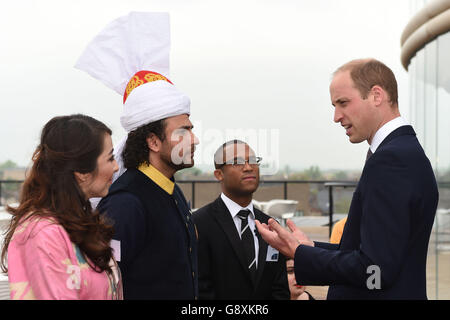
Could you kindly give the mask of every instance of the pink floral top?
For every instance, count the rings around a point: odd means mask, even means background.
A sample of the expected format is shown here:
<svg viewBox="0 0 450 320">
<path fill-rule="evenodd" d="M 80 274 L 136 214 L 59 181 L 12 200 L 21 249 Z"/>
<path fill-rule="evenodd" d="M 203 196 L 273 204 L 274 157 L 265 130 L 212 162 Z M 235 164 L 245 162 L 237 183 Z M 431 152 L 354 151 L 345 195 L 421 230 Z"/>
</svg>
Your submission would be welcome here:
<svg viewBox="0 0 450 320">
<path fill-rule="evenodd" d="M 18 226 L 8 247 L 8 271 L 11 295 L 11 299 L 36 299 L 40 300 L 49 299 L 57 299 L 61 300 L 78 299 L 84 300 L 91 299 L 99 300 L 122 299 L 122 289 L 119 271 L 114 261 L 111 262 L 114 271 L 112 276 L 106 272 L 98 273 L 89 266 L 78 247 L 70 241 L 69 236 L 63 227 L 52 220 L 48 218 L 35 217 L 27 220 Z"/>
</svg>

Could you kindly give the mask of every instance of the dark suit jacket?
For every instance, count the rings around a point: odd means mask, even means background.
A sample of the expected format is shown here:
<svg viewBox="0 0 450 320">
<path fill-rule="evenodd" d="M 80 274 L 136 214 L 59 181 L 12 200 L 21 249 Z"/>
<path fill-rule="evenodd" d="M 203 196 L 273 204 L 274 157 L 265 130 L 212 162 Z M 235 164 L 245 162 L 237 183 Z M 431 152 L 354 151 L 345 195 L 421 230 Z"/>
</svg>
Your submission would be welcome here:
<svg viewBox="0 0 450 320">
<path fill-rule="evenodd" d="M 118 263 L 122 273 L 124 299 L 129 300 L 145 299 L 160 300 L 195 300 L 198 294 L 197 261 L 197 240 L 195 227 L 192 221 L 190 211 L 182 192 L 175 183 L 173 195 L 170 195 L 138 169 L 129 169 L 112 184 L 107 196 L 101 200 L 97 208 L 100 212 L 105 213 L 114 224 L 114 232 L 113 239 L 120 241 L 121 253 L 121 258 Z"/>
<path fill-rule="evenodd" d="M 199 283 L 199 299 L 290 299 L 287 277 L 285 258 L 280 254 L 277 262 L 266 262 L 268 244 L 257 234 L 259 245 L 258 266 L 256 283 L 252 282 L 245 258 L 245 252 L 240 242 L 240 238 L 232 217 L 224 202 L 220 197 L 213 202 L 199 209 L 192 215 L 198 229 L 199 239 L 198 259 Z M 254 212 L 257 220 L 267 222 L 270 217 L 255 208 Z"/>
<path fill-rule="evenodd" d="M 426 263 L 428 244 L 438 202 L 438 191 L 432 167 L 417 139 L 412 126 L 402 126 L 389 134 L 366 163 L 354 194 L 340 245 L 315 242 L 316 248 L 301 245 L 297 248 L 295 256 L 295 272 L 297 281 L 305 285 L 330 285 L 327 299 L 426 299 Z M 374 276 L 380 275 L 380 289 L 368 289 L 376 283 Z M 379 273 L 370 268 L 374 265 L 379 267 Z"/>
</svg>

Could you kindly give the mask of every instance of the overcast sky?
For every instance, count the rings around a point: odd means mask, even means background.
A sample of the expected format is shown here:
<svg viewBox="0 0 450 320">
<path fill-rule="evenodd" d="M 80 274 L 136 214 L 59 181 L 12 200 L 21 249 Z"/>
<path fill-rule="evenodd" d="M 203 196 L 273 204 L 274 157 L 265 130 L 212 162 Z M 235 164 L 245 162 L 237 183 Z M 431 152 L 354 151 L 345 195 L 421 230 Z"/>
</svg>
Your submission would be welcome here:
<svg viewBox="0 0 450 320">
<path fill-rule="evenodd" d="M 0 163 L 9 159 L 23 166 L 29 165 L 32 153 L 37 144 L 42 127 L 51 118 L 57 115 L 84 113 L 97 118 L 112 128 L 115 144 L 126 134 L 118 122 L 122 109 L 122 97 L 98 81 L 72 67 L 89 41 L 111 21 L 132 11 L 170 12 L 171 25 L 171 63 L 170 80 L 191 98 L 191 119 L 201 140 L 195 162 L 208 165 L 210 153 L 215 149 L 219 138 L 237 130 L 277 136 L 277 145 L 265 146 L 269 153 L 276 151 L 280 167 L 289 166 L 298 170 L 315 164 L 324 169 L 362 169 L 368 144 L 351 145 L 341 125 L 333 123 L 333 110 L 329 96 L 329 86 L 332 72 L 345 62 L 357 58 L 374 57 L 386 63 L 396 74 L 399 87 L 400 112 L 409 120 L 409 84 L 407 72 L 402 68 L 400 61 L 400 35 L 413 13 L 408 0 L 379 0 L 375 2 L 366 0 L 229 0 L 181 1 L 117 0 L 73 1 L 22 0 L 18 1 L 2 1 L 0 8 L 1 61 L 0 84 Z"/>
</svg>

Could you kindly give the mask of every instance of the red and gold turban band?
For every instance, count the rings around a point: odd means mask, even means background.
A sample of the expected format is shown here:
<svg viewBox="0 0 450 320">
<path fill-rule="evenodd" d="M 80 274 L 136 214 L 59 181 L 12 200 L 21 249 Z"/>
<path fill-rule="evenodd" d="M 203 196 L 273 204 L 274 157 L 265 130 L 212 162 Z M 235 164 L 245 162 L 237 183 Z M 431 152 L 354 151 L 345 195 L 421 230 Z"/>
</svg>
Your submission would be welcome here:
<svg viewBox="0 0 450 320">
<path fill-rule="evenodd" d="M 124 104 L 128 96 L 131 92 L 133 90 L 139 86 L 146 83 L 155 81 L 159 80 L 163 80 L 168 82 L 173 85 L 173 83 L 168 79 L 164 76 L 158 73 L 150 71 L 139 71 L 134 75 L 128 83 L 125 90 L 123 97 L 123 102 Z"/>
</svg>

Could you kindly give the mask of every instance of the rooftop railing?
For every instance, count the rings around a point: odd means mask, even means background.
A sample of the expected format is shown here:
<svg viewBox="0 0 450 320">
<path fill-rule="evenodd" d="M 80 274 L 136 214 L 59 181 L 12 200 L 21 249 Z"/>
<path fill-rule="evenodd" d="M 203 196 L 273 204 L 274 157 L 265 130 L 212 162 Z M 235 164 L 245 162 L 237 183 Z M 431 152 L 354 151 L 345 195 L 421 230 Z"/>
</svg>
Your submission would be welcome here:
<svg viewBox="0 0 450 320">
<path fill-rule="evenodd" d="M 281 186 L 282 191 L 281 193 L 265 195 L 265 197 L 288 199 L 297 198 L 299 195 L 289 191 L 289 186 L 297 185 L 301 184 L 318 185 L 320 190 L 328 190 L 328 199 L 320 211 L 322 216 L 327 214 L 329 218 L 328 226 L 329 228 L 329 234 L 331 235 L 332 228 L 334 220 L 333 219 L 336 209 L 336 190 L 339 189 L 355 188 L 357 185 L 357 181 L 344 181 L 322 180 L 261 180 L 259 190 L 267 186 Z M 180 185 L 185 193 L 186 197 L 192 208 L 197 208 L 198 200 L 200 191 L 198 185 L 203 184 L 214 184 L 218 186 L 218 182 L 214 180 L 177 180 L 177 184 Z M 11 196 L 12 189 L 15 189 L 16 197 L 18 202 L 18 194 L 23 180 L 0 180 L 0 206 L 4 206 L 6 196 Z M 450 182 L 439 182 L 438 184 L 439 188 L 450 189 Z M 219 191 L 213 193 L 216 198 Z M 203 203 L 200 204 L 201 206 L 206 204 L 203 198 Z M 186 193 L 186 186 L 190 189 Z M 16 183 L 16 188 L 11 187 Z M 208 199 L 208 201 L 212 201 L 214 199 Z M 339 212 L 343 214 L 348 212 Z"/>
<path fill-rule="evenodd" d="M 353 181 L 340 181 L 318 180 L 260 180 L 259 190 L 265 187 L 276 186 L 281 187 L 282 192 L 269 192 L 269 195 L 264 196 L 281 199 L 286 199 L 301 196 L 289 191 L 289 186 L 303 184 L 318 185 L 320 189 L 328 189 L 328 202 L 323 206 L 325 210 L 321 210 L 321 215 L 329 214 L 329 232 L 331 233 L 333 222 L 333 214 L 335 213 L 334 198 L 334 193 L 337 187 L 338 188 L 356 187 L 357 182 Z M 199 186 L 204 184 L 219 185 L 218 181 L 214 180 L 177 180 L 177 184 L 182 188 L 192 208 L 197 208 L 198 202 L 204 202 L 199 205 L 204 205 L 206 196 L 202 197 L 198 195 L 205 189 L 200 189 Z M 15 192 L 11 189 L 15 190 L 17 201 L 20 188 L 23 181 L 19 180 L 0 180 L 0 206 L 4 206 L 5 198 L 10 198 L 15 196 L 10 194 Z M 218 195 L 219 189 L 218 187 L 218 192 L 214 193 L 215 198 Z M 200 197 L 204 201 L 197 201 Z M 15 188 L 11 185 L 17 184 Z M 190 190 L 186 191 L 187 186 Z"/>
</svg>

